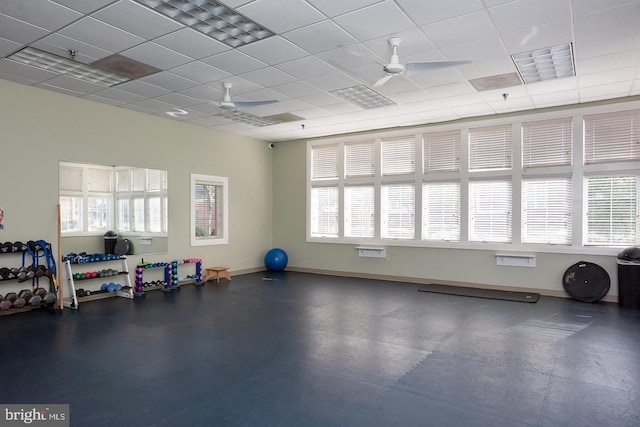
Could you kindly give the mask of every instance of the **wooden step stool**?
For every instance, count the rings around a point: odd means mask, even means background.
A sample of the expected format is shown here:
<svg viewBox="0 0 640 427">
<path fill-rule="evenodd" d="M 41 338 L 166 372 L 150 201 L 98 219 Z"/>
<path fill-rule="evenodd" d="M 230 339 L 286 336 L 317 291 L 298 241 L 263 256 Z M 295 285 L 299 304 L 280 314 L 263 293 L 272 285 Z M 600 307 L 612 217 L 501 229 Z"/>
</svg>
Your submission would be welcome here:
<svg viewBox="0 0 640 427">
<path fill-rule="evenodd" d="M 204 280 L 205 282 L 211 279 L 215 278 L 217 283 L 219 283 L 220 278 L 225 278 L 231 281 L 231 277 L 228 271 L 228 267 L 212 267 L 210 268 L 206 268 L 207 273 Z"/>
</svg>

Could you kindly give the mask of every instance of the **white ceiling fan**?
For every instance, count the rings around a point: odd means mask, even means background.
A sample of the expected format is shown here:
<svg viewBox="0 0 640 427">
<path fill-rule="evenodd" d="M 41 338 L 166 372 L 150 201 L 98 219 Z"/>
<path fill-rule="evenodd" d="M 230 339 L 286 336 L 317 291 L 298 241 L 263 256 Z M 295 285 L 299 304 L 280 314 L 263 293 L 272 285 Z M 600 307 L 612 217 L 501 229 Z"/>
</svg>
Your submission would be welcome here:
<svg viewBox="0 0 640 427">
<path fill-rule="evenodd" d="M 415 74 L 433 70 L 471 63 L 471 60 L 437 61 L 411 61 L 401 65 L 397 52 L 401 39 L 397 37 L 389 38 L 389 44 L 393 51 L 391 58 L 388 64 L 382 63 L 374 59 L 378 64 L 382 65 L 385 76 L 381 78 L 374 83 L 373 87 L 378 87 L 383 85 L 394 76 L 398 75 L 404 72 L 409 76 Z M 364 57 L 362 54 L 344 45 L 338 45 L 352 54 L 357 56 Z"/>
<path fill-rule="evenodd" d="M 225 89 L 225 93 L 224 97 L 222 101 L 217 103 L 219 107 L 225 110 L 242 110 L 258 106 L 279 102 L 277 100 L 251 101 L 243 102 L 232 102 L 230 94 L 230 90 L 232 87 L 232 83 L 228 82 L 223 82 L 223 88 Z"/>
</svg>

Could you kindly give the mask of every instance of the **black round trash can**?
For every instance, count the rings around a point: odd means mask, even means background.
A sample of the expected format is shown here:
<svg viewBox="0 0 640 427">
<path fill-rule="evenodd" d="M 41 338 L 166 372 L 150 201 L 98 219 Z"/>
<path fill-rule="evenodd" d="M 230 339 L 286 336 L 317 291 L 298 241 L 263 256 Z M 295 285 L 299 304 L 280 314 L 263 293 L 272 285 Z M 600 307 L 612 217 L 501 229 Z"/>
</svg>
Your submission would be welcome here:
<svg viewBox="0 0 640 427">
<path fill-rule="evenodd" d="M 628 247 L 619 252 L 617 259 L 618 271 L 619 301 L 619 305 L 624 307 L 640 309 L 640 247 Z"/>
<path fill-rule="evenodd" d="M 113 231 L 107 231 L 104 236 L 105 255 L 106 254 L 114 254 L 114 250 L 117 242 L 117 234 Z"/>
</svg>

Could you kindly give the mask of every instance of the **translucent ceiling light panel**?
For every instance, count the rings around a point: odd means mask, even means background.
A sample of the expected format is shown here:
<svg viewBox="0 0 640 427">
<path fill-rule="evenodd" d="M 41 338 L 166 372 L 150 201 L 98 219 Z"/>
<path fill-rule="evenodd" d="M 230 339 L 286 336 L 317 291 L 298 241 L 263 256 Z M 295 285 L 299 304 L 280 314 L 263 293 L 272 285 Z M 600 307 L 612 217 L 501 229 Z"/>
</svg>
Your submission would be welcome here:
<svg viewBox="0 0 640 427">
<path fill-rule="evenodd" d="M 258 24 L 239 14 L 232 9 L 214 0 L 136 0 L 141 4 L 145 5 L 162 14 L 234 48 L 273 36 L 274 33 Z"/>
<path fill-rule="evenodd" d="M 575 76 L 575 72 L 574 61 L 571 42 L 567 44 L 560 45 L 512 55 L 513 60 L 521 77 L 525 84 L 530 83 L 547 80 Z"/>
<path fill-rule="evenodd" d="M 330 93 L 344 100 L 364 109 L 372 109 L 392 105 L 396 105 L 394 102 L 368 87 L 363 85 L 356 86 L 332 91 Z"/>
<path fill-rule="evenodd" d="M 236 122 L 251 125 L 255 127 L 260 127 L 278 124 L 279 122 L 271 120 L 240 111 L 235 110 L 231 111 L 226 111 L 222 113 L 216 115 L 216 117 L 220 117 Z"/>
<path fill-rule="evenodd" d="M 30 47 L 27 47 L 7 57 L 7 59 L 20 63 L 86 81 L 110 87 L 124 82 L 130 80 L 130 78 L 101 70 L 92 66 Z"/>
</svg>

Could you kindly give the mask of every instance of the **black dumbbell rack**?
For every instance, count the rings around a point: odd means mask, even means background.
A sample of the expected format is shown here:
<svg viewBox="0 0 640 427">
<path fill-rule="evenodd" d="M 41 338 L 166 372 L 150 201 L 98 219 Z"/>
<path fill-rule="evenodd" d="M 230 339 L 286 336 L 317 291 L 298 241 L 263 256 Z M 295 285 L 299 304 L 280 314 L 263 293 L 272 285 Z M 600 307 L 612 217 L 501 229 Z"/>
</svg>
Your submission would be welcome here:
<svg viewBox="0 0 640 427">
<path fill-rule="evenodd" d="M 113 297 L 121 297 L 133 300 L 134 296 L 128 269 L 126 256 L 120 256 L 116 258 L 107 258 L 98 256 L 84 258 L 68 259 L 64 260 L 65 276 L 71 296 L 64 299 L 64 306 L 73 309 L 79 309 L 79 303 L 98 299 Z M 103 267 L 109 263 L 119 263 L 120 267 L 115 274 L 106 275 L 98 274 L 94 277 L 86 277 L 82 279 L 74 278 L 74 269 L 79 272 L 94 271 L 101 272 L 110 271 L 117 271 L 112 269 Z M 93 283 L 96 289 L 91 291 L 90 295 L 79 297 L 77 293 L 76 282 L 85 281 L 88 283 Z M 115 280 L 125 282 L 120 290 L 108 292 L 99 289 L 99 283 L 107 281 L 111 282 Z M 98 263 L 103 264 L 99 267 L 94 267 Z"/>
<path fill-rule="evenodd" d="M 0 310 L 0 316 L 30 311 L 34 309 L 42 309 L 54 313 L 59 313 L 60 309 L 57 300 L 57 289 L 55 284 L 56 276 L 56 267 L 54 258 L 50 257 L 44 261 L 52 265 L 39 264 L 42 252 L 46 250 L 48 254 L 52 254 L 52 248 L 50 243 L 40 240 L 38 241 L 30 241 L 23 243 L 19 241 L 13 242 L 0 242 L 0 255 L 11 255 L 21 257 L 21 267 L 0 267 L 0 286 L 5 282 L 16 282 L 28 284 L 27 286 L 20 294 L 28 290 L 32 294 L 35 289 L 41 288 L 46 290 L 47 287 L 41 285 L 47 284 L 49 289 L 47 292 L 56 296 L 56 301 L 52 304 L 44 304 L 44 303 L 33 305 L 28 303 L 21 307 L 12 307 L 5 310 Z M 2 302 L 3 297 L 0 297 L 0 302 Z M 3 290 L 0 294 L 6 294 Z"/>
</svg>

